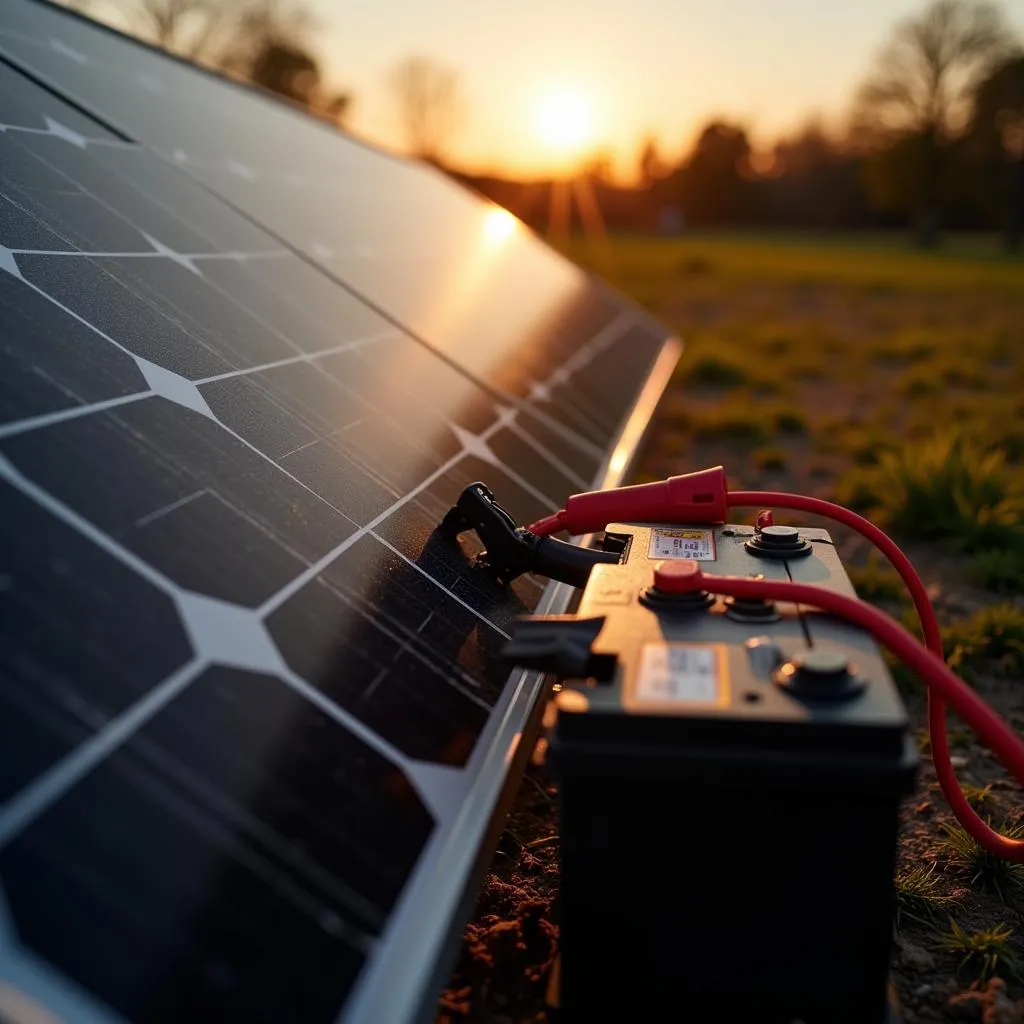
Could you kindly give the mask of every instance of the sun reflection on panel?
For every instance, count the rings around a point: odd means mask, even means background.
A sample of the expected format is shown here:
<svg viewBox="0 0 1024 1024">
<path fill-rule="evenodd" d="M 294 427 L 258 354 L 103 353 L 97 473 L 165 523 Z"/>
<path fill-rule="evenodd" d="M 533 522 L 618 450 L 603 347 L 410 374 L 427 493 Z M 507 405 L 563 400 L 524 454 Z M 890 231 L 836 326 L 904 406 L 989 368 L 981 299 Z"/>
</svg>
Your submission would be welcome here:
<svg viewBox="0 0 1024 1024">
<path fill-rule="evenodd" d="M 487 242 L 497 245 L 506 241 L 514 235 L 518 226 L 518 219 L 508 211 L 499 207 L 491 208 L 486 214 L 483 223 L 483 234 Z"/>
</svg>

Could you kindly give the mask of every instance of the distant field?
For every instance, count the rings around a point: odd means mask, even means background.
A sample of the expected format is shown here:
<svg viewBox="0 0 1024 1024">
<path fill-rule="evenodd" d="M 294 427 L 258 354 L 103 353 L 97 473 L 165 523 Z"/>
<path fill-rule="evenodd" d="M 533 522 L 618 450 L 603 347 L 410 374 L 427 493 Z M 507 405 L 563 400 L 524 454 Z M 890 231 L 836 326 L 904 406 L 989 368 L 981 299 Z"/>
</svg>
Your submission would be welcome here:
<svg viewBox="0 0 1024 1024">
<path fill-rule="evenodd" d="M 914 252 L 901 235 L 830 236 L 765 233 L 691 235 L 678 239 L 615 237 L 605 249 L 576 243 L 568 255 L 596 269 L 674 328 L 687 344 L 683 359 L 655 418 L 638 476 L 654 478 L 722 462 L 736 485 L 814 492 L 860 508 L 904 542 L 935 596 L 949 662 L 1024 734 L 1024 258 L 1001 255 L 993 237 L 953 238 L 937 253 Z M 1014 999 L 1024 998 L 1024 869 L 993 862 L 956 829 L 925 758 L 917 793 L 905 805 L 898 872 L 894 972 L 909 1024 L 969 1020 L 1022 1020 L 1021 1016 L 990 1016 L 993 976 L 1004 978 Z M 546 974 L 558 934 L 547 915 L 557 890 L 557 832 L 551 779 L 535 769 L 524 787 L 467 936 L 466 951 L 438 1020 L 541 1021 Z M 972 736 L 951 720 L 951 742 L 966 795 L 996 826 L 1024 837 L 1024 798 Z M 860 595 L 908 620 L 900 581 L 857 540 L 835 531 Z M 914 718 L 919 748 L 928 754 L 921 685 L 893 666 Z"/>
<path fill-rule="evenodd" d="M 674 328 L 687 344 L 682 364 L 660 413 L 644 471 L 660 472 L 666 462 L 703 453 L 731 452 L 730 471 L 744 478 L 782 472 L 816 488 L 865 486 L 863 469 L 881 455 L 927 439 L 945 427 L 984 449 L 999 449 L 1014 463 L 1024 454 L 1024 257 L 1002 254 L 995 236 L 951 236 L 943 248 L 930 254 L 912 250 L 903 234 L 820 235 L 789 233 L 689 235 L 678 239 L 614 237 L 606 249 L 577 242 L 569 255 L 599 272 Z M 784 452 L 756 451 L 766 445 L 782 445 Z"/>
<path fill-rule="evenodd" d="M 686 279 L 701 275 L 702 265 L 708 278 L 698 290 L 732 281 L 765 280 L 782 283 L 818 282 L 872 289 L 903 288 L 922 291 L 946 287 L 965 289 L 976 287 L 1006 291 L 1024 290 L 1024 257 L 1006 255 L 995 235 L 950 234 L 941 248 L 927 253 L 911 248 L 905 233 L 875 233 L 746 232 L 742 233 L 698 233 L 670 239 L 634 236 L 613 236 L 610 262 L 599 246 L 577 240 L 568 252 L 574 259 L 599 270 L 641 301 L 657 300 L 661 289 L 677 289 Z"/>
</svg>

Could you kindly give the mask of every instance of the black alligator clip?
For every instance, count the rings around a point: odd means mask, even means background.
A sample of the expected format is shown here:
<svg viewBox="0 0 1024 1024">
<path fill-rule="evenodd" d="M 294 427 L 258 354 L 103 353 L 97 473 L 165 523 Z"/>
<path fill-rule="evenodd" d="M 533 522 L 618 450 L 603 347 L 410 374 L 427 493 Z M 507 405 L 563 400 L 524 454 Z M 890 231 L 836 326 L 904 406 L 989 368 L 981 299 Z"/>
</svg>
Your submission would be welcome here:
<svg viewBox="0 0 1024 1024">
<path fill-rule="evenodd" d="M 440 529 L 453 537 L 472 529 L 486 548 L 476 557 L 475 566 L 492 574 L 501 585 L 506 585 L 519 576 L 531 572 L 579 587 L 585 586 L 593 565 L 600 563 L 618 563 L 620 554 L 585 548 L 549 537 L 540 538 L 518 525 L 496 500 L 492 491 L 484 483 L 476 482 L 465 487 L 456 505 L 445 515 Z"/>
</svg>

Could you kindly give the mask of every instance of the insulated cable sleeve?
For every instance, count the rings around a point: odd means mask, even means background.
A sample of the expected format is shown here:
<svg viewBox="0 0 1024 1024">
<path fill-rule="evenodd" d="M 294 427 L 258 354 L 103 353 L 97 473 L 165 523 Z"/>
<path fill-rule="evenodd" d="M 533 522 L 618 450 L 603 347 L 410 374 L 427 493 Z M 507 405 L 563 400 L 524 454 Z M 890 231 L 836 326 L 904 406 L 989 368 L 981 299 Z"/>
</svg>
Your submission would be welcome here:
<svg viewBox="0 0 1024 1024">
<path fill-rule="evenodd" d="M 729 507 L 746 507 L 768 505 L 815 514 L 834 520 L 859 532 L 887 557 L 908 588 L 920 621 L 928 649 L 940 658 L 944 657 L 938 622 L 922 581 L 908 558 L 887 534 L 868 520 L 843 506 L 813 497 L 782 492 L 753 492 L 735 491 L 728 494 Z M 996 831 L 984 821 L 967 800 L 955 775 L 949 748 L 945 699 L 934 687 L 928 686 L 928 722 L 932 761 L 942 793 L 954 814 L 971 837 L 989 852 L 1009 860 L 1024 861 L 1024 841 L 1011 840 Z"/>
<path fill-rule="evenodd" d="M 948 667 L 942 657 L 924 647 L 890 616 L 866 603 L 813 585 L 790 582 L 707 576 L 696 572 L 693 585 L 695 589 L 742 598 L 760 598 L 797 603 L 822 609 L 866 629 L 924 681 L 944 709 L 946 700 L 997 757 L 1019 784 L 1024 785 L 1024 743 L 989 706 Z M 960 813 L 959 807 L 951 802 L 954 811 L 977 842 L 991 853 L 1011 861 L 1024 862 L 1024 841 L 1010 839 L 995 832 L 978 818 L 985 831 L 972 829 Z M 966 800 L 953 778 L 953 783 L 964 804 Z"/>
<path fill-rule="evenodd" d="M 570 496 L 564 509 L 529 526 L 529 531 L 542 538 L 565 529 L 571 533 L 597 531 L 613 521 L 638 522 L 723 523 L 725 507 L 776 507 L 823 516 L 857 531 L 885 555 L 907 586 L 920 622 L 927 650 L 942 662 L 943 650 L 938 622 L 923 582 L 904 553 L 884 531 L 853 511 L 826 500 L 803 495 L 769 491 L 728 491 L 722 466 L 652 483 Z M 1011 840 L 994 831 L 972 808 L 961 790 L 951 763 L 947 731 L 945 694 L 930 686 L 928 698 L 928 719 L 933 763 L 944 797 L 966 830 L 984 849 L 1011 860 L 1024 860 L 1024 841 Z"/>
</svg>

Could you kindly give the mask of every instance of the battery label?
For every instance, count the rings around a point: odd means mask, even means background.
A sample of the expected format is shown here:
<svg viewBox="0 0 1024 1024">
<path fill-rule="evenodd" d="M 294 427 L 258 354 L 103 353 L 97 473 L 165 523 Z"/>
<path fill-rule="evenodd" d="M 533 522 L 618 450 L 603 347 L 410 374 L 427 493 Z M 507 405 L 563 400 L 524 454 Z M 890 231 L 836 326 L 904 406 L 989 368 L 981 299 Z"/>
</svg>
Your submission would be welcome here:
<svg viewBox="0 0 1024 1024">
<path fill-rule="evenodd" d="M 690 559 L 700 561 L 714 561 L 716 557 L 714 531 L 695 529 L 686 530 L 654 529 L 651 533 L 648 557 L 652 559 Z"/>
<path fill-rule="evenodd" d="M 693 645 L 658 643 L 650 643 L 643 647 L 637 680 L 635 698 L 638 702 L 657 703 L 689 703 L 722 705 L 728 703 L 728 684 L 726 664 L 726 651 L 724 645 Z"/>
</svg>

